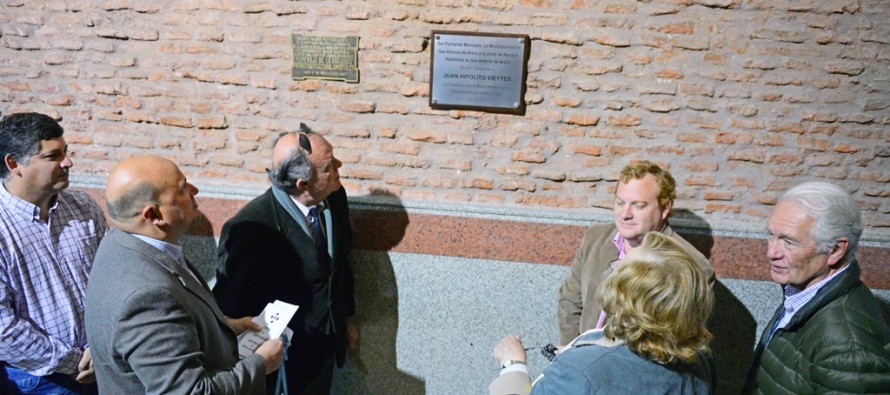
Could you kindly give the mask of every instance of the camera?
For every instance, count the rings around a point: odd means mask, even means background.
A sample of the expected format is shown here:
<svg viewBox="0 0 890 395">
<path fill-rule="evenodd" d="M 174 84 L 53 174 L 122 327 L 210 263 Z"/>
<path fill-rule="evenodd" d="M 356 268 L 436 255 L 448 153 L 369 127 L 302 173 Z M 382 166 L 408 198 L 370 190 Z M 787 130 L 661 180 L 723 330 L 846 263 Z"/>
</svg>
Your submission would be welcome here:
<svg viewBox="0 0 890 395">
<path fill-rule="evenodd" d="M 547 360 L 552 362 L 556 355 L 557 347 L 552 344 L 547 344 L 541 349 L 541 353 Z"/>
</svg>

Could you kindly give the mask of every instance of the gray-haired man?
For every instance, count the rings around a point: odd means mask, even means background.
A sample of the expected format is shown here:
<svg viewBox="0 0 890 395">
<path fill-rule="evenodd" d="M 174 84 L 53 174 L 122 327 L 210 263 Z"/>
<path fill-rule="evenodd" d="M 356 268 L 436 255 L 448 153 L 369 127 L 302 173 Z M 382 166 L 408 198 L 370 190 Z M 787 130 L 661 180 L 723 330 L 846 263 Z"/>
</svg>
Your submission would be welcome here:
<svg viewBox="0 0 890 395">
<path fill-rule="evenodd" d="M 809 182 L 794 187 L 784 194 L 772 212 L 767 225 L 769 233 L 768 252 L 771 279 L 783 286 L 784 301 L 762 334 L 744 393 L 886 393 L 890 391 L 890 332 L 875 297 L 860 280 L 860 268 L 856 258 L 858 243 L 862 231 L 861 216 L 855 201 L 847 192 L 835 185 L 823 182 Z"/>
</svg>

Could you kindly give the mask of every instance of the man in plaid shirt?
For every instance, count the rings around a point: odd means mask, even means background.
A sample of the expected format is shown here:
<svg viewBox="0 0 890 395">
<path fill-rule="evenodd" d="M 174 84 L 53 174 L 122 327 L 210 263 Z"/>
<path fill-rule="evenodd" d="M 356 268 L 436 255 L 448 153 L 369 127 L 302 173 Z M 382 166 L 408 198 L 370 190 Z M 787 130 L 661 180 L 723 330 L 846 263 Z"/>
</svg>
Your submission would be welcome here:
<svg viewBox="0 0 890 395">
<path fill-rule="evenodd" d="M 96 250 L 107 229 L 107 224 L 101 208 L 84 192 L 64 190 L 69 186 L 69 169 L 73 166 L 61 126 L 49 116 L 35 113 L 20 113 L 6 116 L 0 122 L 0 155 L 3 159 L 0 176 L 0 318 L 0 393 L 57 394 L 96 394 L 95 380 L 84 325 L 84 299 L 88 277 Z"/>
</svg>

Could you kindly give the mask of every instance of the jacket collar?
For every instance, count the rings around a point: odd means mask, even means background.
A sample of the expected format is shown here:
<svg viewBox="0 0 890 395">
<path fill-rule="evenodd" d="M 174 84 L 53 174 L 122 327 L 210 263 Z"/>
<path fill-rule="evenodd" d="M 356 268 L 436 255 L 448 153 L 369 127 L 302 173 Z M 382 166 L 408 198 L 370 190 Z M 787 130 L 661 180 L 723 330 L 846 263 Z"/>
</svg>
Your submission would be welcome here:
<svg viewBox="0 0 890 395">
<path fill-rule="evenodd" d="M 222 322 L 227 323 L 224 315 L 219 308 L 207 285 L 203 280 L 198 281 L 192 276 L 184 271 L 185 269 L 166 252 L 159 249 L 145 242 L 130 234 L 119 229 L 112 229 L 106 237 L 110 239 L 118 238 L 118 243 L 123 247 L 145 256 L 164 270 L 175 276 L 185 289 L 200 299 L 211 308 L 217 318 Z M 197 275 L 199 275 L 195 268 L 186 261 L 186 265 Z"/>
<path fill-rule="evenodd" d="M 827 304 L 852 290 L 862 284 L 860 278 L 860 268 L 855 258 L 849 264 L 848 268 L 839 274 L 822 287 L 811 300 L 800 309 L 789 322 L 787 326 L 785 326 L 786 330 L 795 330 L 803 325 L 815 314 Z"/>
</svg>

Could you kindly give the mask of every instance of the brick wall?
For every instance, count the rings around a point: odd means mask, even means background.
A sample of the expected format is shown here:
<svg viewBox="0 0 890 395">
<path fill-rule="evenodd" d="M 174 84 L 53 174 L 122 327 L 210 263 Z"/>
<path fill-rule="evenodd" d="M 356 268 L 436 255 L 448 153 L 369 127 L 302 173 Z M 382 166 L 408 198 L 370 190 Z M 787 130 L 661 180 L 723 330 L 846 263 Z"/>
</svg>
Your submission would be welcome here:
<svg viewBox="0 0 890 395">
<path fill-rule="evenodd" d="M 43 1 L 6 0 L 0 11 L 0 112 L 41 111 L 60 119 L 76 155 L 76 174 L 101 178 L 120 159 L 146 152 L 171 157 L 197 185 L 265 189 L 272 141 L 280 132 L 293 131 L 302 120 L 329 138 L 343 164 L 344 185 L 356 196 L 379 188 L 407 200 L 598 211 L 610 206 L 616 172 L 631 159 L 648 158 L 669 167 L 680 184 L 677 207 L 687 208 L 717 227 L 760 226 L 781 191 L 803 179 L 823 179 L 843 185 L 860 201 L 868 231 L 887 239 L 890 232 L 890 2 L 878 0 L 774 1 L 758 0 L 572 1 L 540 0 L 257 1 L 169 0 Z M 529 34 L 532 39 L 525 116 L 465 111 L 441 111 L 428 108 L 430 30 L 458 30 Z M 360 83 L 290 80 L 290 33 L 330 36 L 360 35 Z"/>
</svg>

